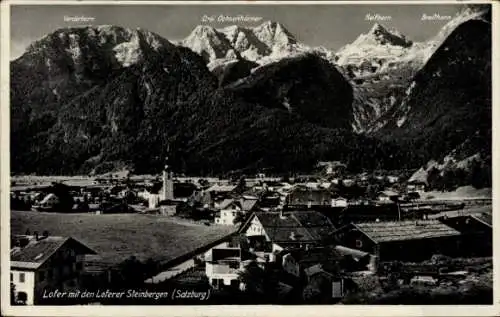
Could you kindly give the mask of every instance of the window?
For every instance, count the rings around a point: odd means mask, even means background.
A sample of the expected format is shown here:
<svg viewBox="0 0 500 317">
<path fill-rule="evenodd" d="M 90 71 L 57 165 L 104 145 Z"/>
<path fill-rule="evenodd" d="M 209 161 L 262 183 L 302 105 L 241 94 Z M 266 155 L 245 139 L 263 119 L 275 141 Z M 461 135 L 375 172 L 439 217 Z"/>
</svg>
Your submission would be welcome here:
<svg viewBox="0 0 500 317">
<path fill-rule="evenodd" d="M 24 283 L 25 281 L 25 273 L 20 273 L 19 276 L 19 281 L 20 283 Z"/>
<path fill-rule="evenodd" d="M 14 280 L 13 273 L 10 273 L 10 281 L 13 281 Z"/>
<path fill-rule="evenodd" d="M 27 293 L 25 292 L 19 292 L 17 296 L 17 301 L 22 303 L 25 304 L 27 302 L 28 298 Z M 25 273 L 20 273 L 23 274 Z"/>
</svg>

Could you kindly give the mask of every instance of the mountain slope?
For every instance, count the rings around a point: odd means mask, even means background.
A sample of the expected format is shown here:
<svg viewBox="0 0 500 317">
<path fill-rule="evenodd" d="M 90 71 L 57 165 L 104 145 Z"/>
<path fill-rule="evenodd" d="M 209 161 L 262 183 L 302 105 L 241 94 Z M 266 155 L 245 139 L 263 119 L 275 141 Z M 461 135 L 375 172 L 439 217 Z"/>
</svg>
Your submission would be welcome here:
<svg viewBox="0 0 500 317">
<path fill-rule="evenodd" d="M 100 173 L 119 168 L 133 169 L 139 174 L 159 171 L 169 148 L 173 166 L 177 171 L 200 175 L 225 173 L 232 170 L 253 171 L 263 168 L 278 172 L 304 171 L 314 166 L 318 159 L 346 160 L 353 169 L 385 166 L 384 158 L 393 148 L 376 140 L 354 135 L 350 130 L 352 90 L 341 74 L 332 66 L 316 55 L 299 56 L 264 66 L 242 80 L 238 70 L 235 75 L 225 74 L 218 79 L 208 69 L 202 57 L 186 48 L 176 46 L 152 33 L 105 26 L 99 27 L 74 28 L 58 30 L 33 45 L 26 54 L 11 63 L 12 118 L 11 149 L 12 172 L 48 174 Z"/>
<path fill-rule="evenodd" d="M 233 60 L 217 65 L 213 65 L 211 70 L 214 75 L 218 78 L 219 82 L 219 86 L 224 86 L 235 81 L 248 76 L 253 72 L 251 71 L 259 65 L 254 62 L 248 61 L 244 59 L 240 59 L 238 60 Z"/>
<path fill-rule="evenodd" d="M 335 67 L 324 60 L 312 54 L 306 54 L 291 58 L 286 58 L 279 62 L 266 65 L 259 68 L 250 76 L 231 85 L 230 88 L 235 91 L 246 100 L 258 103 L 269 107 L 274 106 L 285 109 L 289 112 L 298 114 L 310 122 L 323 126 L 338 129 L 350 130 L 350 123 L 352 119 L 352 88 Z"/>
<path fill-rule="evenodd" d="M 376 23 L 367 34 L 360 35 L 354 42 L 343 47 L 336 53 L 336 59 L 346 77 L 350 79 L 354 89 L 354 102 L 353 107 L 354 115 L 353 130 L 359 133 L 372 133 L 382 127 L 386 123 L 380 120 L 387 112 L 394 111 L 393 107 L 400 104 L 416 73 L 420 70 L 439 47 L 460 24 L 470 20 L 483 20 L 488 11 L 488 6 L 479 5 L 472 7 L 465 8 L 447 23 L 443 27 L 436 35 L 426 42 L 413 43 L 396 30 L 389 30 L 383 26 Z"/>
<path fill-rule="evenodd" d="M 411 143 L 413 148 L 419 149 L 418 155 L 438 159 L 454 149 L 468 138 L 474 135 L 482 141 L 474 143 L 477 151 L 491 152 L 491 23 L 479 20 L 470 20 L 457 27 L 438 49 L 414 78 L 401 103 L 383 119 L 385 124 L 377 134 L 386 139 L 401 139 Z"/>
<path fill-rule="evenodd" d="M 108 161 L 129 161 L 127 152 L 134 143 L 129 139 L 140 133 L 148 121 L 157 118 L 158 108 L 173 109 L 178 103 L 188 100 L 193 94 L 202 95 L 216 88 L 216 80 L 208 71 L 203 60 L 190 50 L 176 47 L 163 38 L 145 31 L 136 31 L 115 27 L 99 27 L 75 28 L 58 30 L 32 45 L 26 54 L 11 63 L 11 135 L 13 171 L 19 170 L 27 172 L 42 171 L 49 173 L 70 173 L 76 171 L 90 159 L 92 166 Z"/>
</svg>

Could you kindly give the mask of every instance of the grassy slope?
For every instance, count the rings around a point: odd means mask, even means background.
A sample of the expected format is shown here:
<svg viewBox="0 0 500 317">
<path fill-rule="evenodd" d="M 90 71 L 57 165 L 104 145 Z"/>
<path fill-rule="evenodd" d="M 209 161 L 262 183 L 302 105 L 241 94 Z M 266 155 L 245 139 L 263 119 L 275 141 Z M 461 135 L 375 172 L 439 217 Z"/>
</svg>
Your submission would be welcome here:
<svg viewBox="0 0 500 317">
<path fill-rule="evenodd" d="M 212 241 L 216 240 L 234 231 L 234 226 L 207 226 L 186 221 L 154 215 L 122 214 L 99 215 L 87 214 L 62 214 L 31 212 L 11 211 L 11 230 L 13 234 L 24 234 L 28 228 L 31 232 L 36 230 L 40 232 L 47 230 L 53 235 L 72 236 L 97 251 L 102 257 L 104 262 L 117 263 L 132 255 L 142 259 L 152 257 L 157 260 L 166 261 L 172 259 Z"/>
</svg>

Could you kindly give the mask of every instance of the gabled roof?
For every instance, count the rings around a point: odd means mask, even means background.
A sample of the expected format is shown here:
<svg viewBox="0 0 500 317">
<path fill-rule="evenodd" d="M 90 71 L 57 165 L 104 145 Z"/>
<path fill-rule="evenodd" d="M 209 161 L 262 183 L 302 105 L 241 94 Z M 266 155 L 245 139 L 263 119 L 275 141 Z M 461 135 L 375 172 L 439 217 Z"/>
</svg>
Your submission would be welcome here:
<svg viewBox="0 0 500 317">
<path fill-rule="evenodd" d="M 421 168 L 415 172 L 408 180 L 407 183 L 410 184 L 427 184 L 428 173 L 427 172 L 424 168 Z"/>
<path fill-rule="evenodd" d="M 295 211 L 291 212 L 286 212 L 283 218 L 279 212 L 255 212 L 245 223 L 240 229 L 240 232 L 244 232 L 250 225 L 255 216 L 262 225 L 266 233 L 272 242 L 302 242 L 318 241 L 330 233 L 334 228 L 331 222 L 327 217 L 320 213 L 315 211 Z"/>
<path fill-rule="evenodd" d="M 42 265 L 46 261 L 59 249 L 64 245 L 68 243 L 71 243 L 77 254 L 97 254 L 96 252 L 78 241 L 70 237 L 50 236 L 42 238 L 37 241 L 34 236 L 18 236 L 17 238 L 21 238 L 28 239 L 28 244 L 23 247 L 13 247 L 10 252 L 11 260 L 11 267 L 15 268 L 36 269 Z"/>
<path fill-rule="evenodd" d="M 235 206 L 242 210 L 243 211 L 250 211 L 254 208 L 257 203 L 257 199 L 246 199 L 242 198 L 240 199 L 224 199 L 219 205 L 219 209 L 226 209 L 230 207 L 231 206 Z"/>
<path fill-rule="evenodd" d="M 395 241 L 415 240 L 420 239 L 454 236 L 460 235 L 460 232 L 437 220 L 420 220 L 416 221 L 384 222 L 375 222 L 351 224 L 366 235 L 372 240 L 377 243 Z"/>
<path fill-rule="evenodd" d="M 240 205 L 242 210 L 245 211 L 250 211 L 254 208 L 257 203 L 258 200 L 256 199 L 245 199 L 243 198 L 239 200 Z"/>
<path fill-rule="evenodd" d="M 224 199 L 220 204 L 219 202 L 218 209 L 225 209 L 229 207 L 230 205 L 234 203 L 234 200 L 232 199 Z"/>
</svg>

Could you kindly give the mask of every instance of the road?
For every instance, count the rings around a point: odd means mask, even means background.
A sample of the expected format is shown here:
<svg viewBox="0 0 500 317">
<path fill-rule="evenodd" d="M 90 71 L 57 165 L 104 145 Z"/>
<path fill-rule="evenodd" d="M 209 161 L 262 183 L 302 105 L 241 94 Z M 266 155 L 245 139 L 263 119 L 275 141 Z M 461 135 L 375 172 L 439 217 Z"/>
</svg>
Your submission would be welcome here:
<svg viewBox="0 0 500 317">
<path fill-rule="evenodd" d="M 190 259 L 186 261 L 165 271 L 161 272 L 155 276 L 146 280 L 145 283 L 151 284 L 155 284 L 160 283 L 166 280 L 170 279 L 195 266 L 194 259 Z"/>
</svg>

